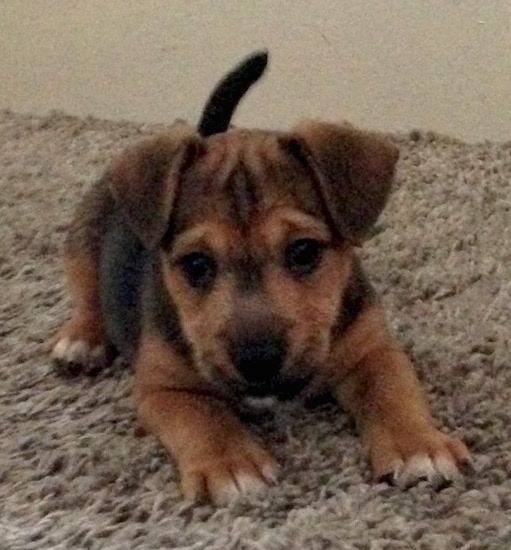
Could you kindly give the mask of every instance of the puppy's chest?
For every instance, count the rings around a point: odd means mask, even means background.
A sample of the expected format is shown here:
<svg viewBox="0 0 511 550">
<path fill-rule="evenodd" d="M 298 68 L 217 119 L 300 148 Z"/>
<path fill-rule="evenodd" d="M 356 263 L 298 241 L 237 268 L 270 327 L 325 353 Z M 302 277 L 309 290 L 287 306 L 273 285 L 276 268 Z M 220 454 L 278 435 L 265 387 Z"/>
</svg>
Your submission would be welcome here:
<svg viewBox="0 0 511 550">
<path fill-rule="evenodd" d="M 274 395 L 260 396 L 255 396 L 247 395 L 241 398 L 240 407 L 243 409 L 256 414 L 259 413 L 271 412 L 275 411 L 279 401 L 278 397 Z"/>
<path fill-rule="evenodd" d="M 281 403 L 296 400 L 305 404 L 312 403 L 321 396 L 325 395 L 325 387 L 318 376 L 309 375 L 299 378 L 283 378 L 267 387 L 261 386 L 257 388 L 249 389 L 245 392 L 237 394 L 236 401 L 240 407 L 244 410 L 262 414 L 274 412 Z"/>
</svg>

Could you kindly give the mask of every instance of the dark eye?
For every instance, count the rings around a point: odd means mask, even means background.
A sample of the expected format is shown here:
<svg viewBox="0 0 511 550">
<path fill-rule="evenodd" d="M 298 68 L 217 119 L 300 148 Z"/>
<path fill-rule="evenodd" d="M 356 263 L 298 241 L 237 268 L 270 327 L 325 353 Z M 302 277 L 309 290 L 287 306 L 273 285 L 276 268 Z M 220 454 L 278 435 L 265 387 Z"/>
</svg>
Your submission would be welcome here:
<svg viewBox="0 0 511 550">
<path fill-rule="evenodd" d="M 294 275 L 307 275 L 313 272 L 319 265 L 324 247 L 322 243 L 313 239 L 299 239 L 288 245 L 285 254 L 285 260 L 286 266 Z"/>
<path fill-rule="evenodd" d="M 212 284 L 216 276 L 217 270 L 217 266 L 215 260 L 206 254 L 198 252 L 194 252 L 183 257 L 180 261 L 180 267 L 188 282 L 192 287 L 204 290 L 208 289 Z"/>
</svg>

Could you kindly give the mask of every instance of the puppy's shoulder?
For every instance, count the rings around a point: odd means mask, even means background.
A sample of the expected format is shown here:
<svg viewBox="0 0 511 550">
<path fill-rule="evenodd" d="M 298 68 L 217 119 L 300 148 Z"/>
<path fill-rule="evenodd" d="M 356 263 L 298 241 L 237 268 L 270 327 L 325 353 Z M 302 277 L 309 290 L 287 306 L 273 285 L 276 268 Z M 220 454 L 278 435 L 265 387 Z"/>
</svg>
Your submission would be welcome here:
<svg viewBox="0 0 511 550">
<path fill-rule="evenodd" d="M 353 325 L 359 320 L 361 314 L 379 303 L 377 294 L 365 271 L 359 258 L 354 256 L 351 272 L 347 282 L 333 331 L 334 337 L 340 337 Z"/>
</svg>

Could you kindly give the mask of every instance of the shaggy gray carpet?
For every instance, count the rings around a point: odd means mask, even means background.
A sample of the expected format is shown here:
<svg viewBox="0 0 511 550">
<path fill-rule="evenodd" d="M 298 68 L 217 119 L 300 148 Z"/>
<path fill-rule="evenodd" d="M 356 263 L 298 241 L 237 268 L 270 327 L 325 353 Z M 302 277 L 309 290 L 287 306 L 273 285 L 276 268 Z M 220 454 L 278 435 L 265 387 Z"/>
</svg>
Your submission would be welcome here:
<svg viewBox="0 0 511 550">
<path fill-rule="evenodd" d="M 407 491 L 369 483 L 368 469 L 348 418 L 328 405 L 306 411 L 297 403 L 288 403 L 259 428 L 282 463 L 281 483 L 260 499 L 217 510 L 207 506 L 189 507 L 180 502 L 176 472 L 152 437 L 139 437 L 130 397 L 132 375 L 128 369 L 113 368 L 95 379 L 66 380 L 53 373 L 42 344 L 64 320 L 69 308 L 59 267 L 59 252 L 71 211 L 80 195 L 116 151 L 162 127 L 73 118 L 58 114 L 42 118 L 0 112 L 0 293 L 0 549 L 80 548 L 118 550 L 171 548 L 272 550 L 277 549 L 506 549 L 511 547 L 511 390 L 510 316 L 511 296 L 511 143 L 468 144 L 420 131 L 399 137 L 402 150 L 396 190 L 374 237 L 365 248 L 366 266 L 383 295 L 393 327 L 415 360 L 437 419 L 467 440 L 475 457 L 476 473 L 437 493 L 424 482 Z"/>
</svg>

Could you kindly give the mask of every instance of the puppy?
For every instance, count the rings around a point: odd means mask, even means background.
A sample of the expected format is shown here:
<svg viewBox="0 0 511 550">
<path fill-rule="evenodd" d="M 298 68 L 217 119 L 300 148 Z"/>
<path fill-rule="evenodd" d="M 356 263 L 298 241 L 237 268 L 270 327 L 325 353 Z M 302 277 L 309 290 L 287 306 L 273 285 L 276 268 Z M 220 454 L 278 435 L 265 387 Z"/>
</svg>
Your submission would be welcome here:
<svg viewBox="0 0 511 550">
<path fill-rule="evenodd" d="M 344 125 L 307 121 L 286 132 L 229 128 L 230 118 L 239 100 L 264 71 L 268 57 L 264 51 L 245 60 L 222 80 L 206 105 L 198 130 L 184 123 L 127 151 L 114 160 L 79 205 L 66 243 L 65 270 L 74 304 L 71 318 L 58 333 L 52 355 L 59 364 L 81 369 L 99 369 L 111 358 L 113 349 L 129 358 L 136 368 L 135 395 L 140 421 L 161 443 L 177 463 L 186 499 L 206 497 L 221 506 L 239 495 L 259 491 L 276 481 L 277 462 L 242 422 L 236 407 L 246 396 L 288 395 L 328 390 L 355 418 L 375 479 L 407 485 L 423 478 L 452 480 L 470 459 L 464 443 L 437 430 L 409 359 L 389 332 L 382 308 L 358 260 L 355 249 L 372 228 L 388 198 L 398 157 L 397 147 L 385 137 Z"/>
</svg>

